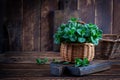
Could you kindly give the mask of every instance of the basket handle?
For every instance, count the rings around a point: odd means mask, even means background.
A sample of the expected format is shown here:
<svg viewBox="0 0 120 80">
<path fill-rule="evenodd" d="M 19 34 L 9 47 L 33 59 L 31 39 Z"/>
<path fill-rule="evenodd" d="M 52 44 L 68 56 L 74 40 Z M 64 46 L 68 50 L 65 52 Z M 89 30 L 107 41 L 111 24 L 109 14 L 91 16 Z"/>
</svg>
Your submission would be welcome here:
<svg viewBox="0 0 120 80">
<path fill-rule="evenodd" d="M 117 42 L 119 42 L 120 40 L 120 35 L 113 34 L 109 35 L 111 34 L 103 34 L 104 37 L 106 36 L 110 37 L 108 36 L 116 36 L 116 39 L 115 40 L 105 39 L 104 38 L 102 39 L 100 40 L 104 41 Z"/>
<path fill-rule="evenodd" d="M 78 23 L 83 24 L 83 25 L 86 24 L 84 21 L 78 21 Z"/>
</svg>

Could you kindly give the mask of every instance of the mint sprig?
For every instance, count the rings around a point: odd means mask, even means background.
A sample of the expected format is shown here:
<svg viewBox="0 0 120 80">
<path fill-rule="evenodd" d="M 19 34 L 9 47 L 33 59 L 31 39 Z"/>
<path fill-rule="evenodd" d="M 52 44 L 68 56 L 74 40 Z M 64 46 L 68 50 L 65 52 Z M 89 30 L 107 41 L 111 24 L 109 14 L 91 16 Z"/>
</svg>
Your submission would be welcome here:
<svg viewBox="0 0 120 80">
<path fill-rule="evenodd" d="M 37 64 L 44 64 L 48 62 L 48 59 L 46 58 L 43 59 L 37 58 L 36 61 Z"/>
<path fill-rule="evenodd" d="M 102 37 L 102 30 L 100 29 L 99 28 L 97 25 L 91 23 L 87 23 L 83 24 L 78 22 L 80 21 L 79 18 L 72 18 L 65 24 L 61 24 L 58 28 L 58 29 L 54 35 L 54 42 L 57 44 L 59 44 L 63 42 L 69 43 L 73 42 L 74 43 L 93 43 L 94 45 L 98 45 L 99 41 Z"/>
<path fill-rule="evenodd" d="M 75 61 L 75 67 L 79 67 L 88 66 L 89 64 L 89 62 L 87 58 L 84 58 L 83 60 L 79 58 L 76 58 Z"/>
</svg>

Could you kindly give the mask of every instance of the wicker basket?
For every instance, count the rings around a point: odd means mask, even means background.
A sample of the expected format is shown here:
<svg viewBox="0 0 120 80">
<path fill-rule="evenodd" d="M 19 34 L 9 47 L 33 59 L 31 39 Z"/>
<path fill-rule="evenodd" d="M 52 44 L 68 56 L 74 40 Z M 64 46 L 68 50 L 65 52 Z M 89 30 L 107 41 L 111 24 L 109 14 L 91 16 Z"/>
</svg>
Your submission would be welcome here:
<svg viewBox="0 0 120 80">
<path fill-rule="evenodd" d="M 94 45 L 90 43 L 86 43 L 82 44 L 76 43 L 66 44 L 68 43 L 63 43 L 61 44 L 60 53 L 61 55 L 65 61 L 74 62 L 75 58 L 88 58 L 89 61 L 92 61 L 94 57 Z"/>
<path fill-rule="evenodd" d="M 103 38 L 100 42 L 101 46 L 101 54 L 103 59 L 111 59 L 118 58 L 119 57 L 120 59 L 120 35 L 114 34 L 105 34 L 104 33 Z"/>
</svg>

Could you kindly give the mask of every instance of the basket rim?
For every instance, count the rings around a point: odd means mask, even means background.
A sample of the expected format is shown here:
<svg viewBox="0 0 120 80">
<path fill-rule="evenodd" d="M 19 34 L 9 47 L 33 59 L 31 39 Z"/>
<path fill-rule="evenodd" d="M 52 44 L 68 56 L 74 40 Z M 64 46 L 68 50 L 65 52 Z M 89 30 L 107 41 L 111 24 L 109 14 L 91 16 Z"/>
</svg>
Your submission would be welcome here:
<svg viewBox="0 0 120 80">
<path fill-rule="evenodd" d="M 107 39 L 101 39 L 100 41 L 112 42 L 120 42 L 120 39 L 113 40 Z"/>
<path fill-rule="evenodd" d="M 120 36 L 120 34 L 103 34 L 103 36 Z"/>
<path fill-rule="evenodd" d="M 94 44 L 90 43 L 62 43 L 60 44 L 72 45 L 90 45 L 94 46 Z"/>
<path fill-rule="evenodd" d="M 105 41 L 114 42 L 120 42 L 120 34 L 103 34 L 102 37 L 115 37 L 117 38 L 113 40 L 111 39 L 106 39 L 102 38 L 101 41 Z"/>
</svg>

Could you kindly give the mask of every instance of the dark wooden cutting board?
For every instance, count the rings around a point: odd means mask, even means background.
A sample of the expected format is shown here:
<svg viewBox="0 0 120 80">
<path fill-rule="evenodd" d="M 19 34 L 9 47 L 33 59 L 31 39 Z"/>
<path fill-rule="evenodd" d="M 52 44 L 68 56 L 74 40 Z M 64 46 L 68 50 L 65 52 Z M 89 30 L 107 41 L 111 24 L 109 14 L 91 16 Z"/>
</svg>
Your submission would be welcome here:
<svg viewBox="0 0 120 80">
<path fill-rule="evenodd" d="M 57 76 L 63 76 L 69 74 L 76 76 L 81 76 L 90 74 L 94 73 L 99 72 L 110 69 L 111 67 L 111 65 L 109 61 L 97 60 L 91 62 L 90 63 L 88 66 L 80 67 L 75 67 L 74 64 L 67 64 L 67 65 L 60 63 L 51 63 L 50 66 L 50 71 L 52 75 Z"/>
</svg>

